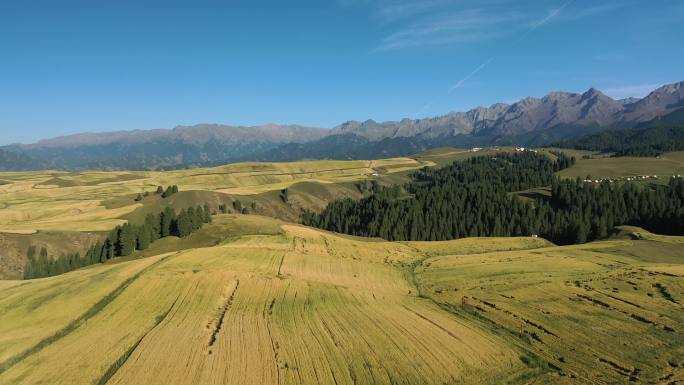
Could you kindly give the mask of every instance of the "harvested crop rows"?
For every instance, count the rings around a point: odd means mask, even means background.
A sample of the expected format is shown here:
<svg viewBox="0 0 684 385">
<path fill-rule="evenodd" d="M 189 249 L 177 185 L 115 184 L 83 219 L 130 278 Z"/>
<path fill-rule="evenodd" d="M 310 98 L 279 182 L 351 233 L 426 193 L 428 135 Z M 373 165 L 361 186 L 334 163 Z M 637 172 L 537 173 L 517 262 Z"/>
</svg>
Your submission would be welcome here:
<svg viewBox="0 0 684 385">
<path fill-rule="evenodd" d="M 493 253 L 464 256 L 443 256 L 426 259 L 417 269 L 417 278 L 424 293 L 445 308 L 508 337 L 511 343 L 527 347 L 544 359 L 545 364 L 569 382 L 616 383 L 630 381 L 654 383 L 684 379 L 684 329 L 684 308 L 678 300 L 684 297 L 684 275 L 666 272 L 672 271 L 684 261 L 684 250 L 681 246 L 681 238 L 660 236 L 661 242 L 647 241 L 607 241 L 578 246 L 554 247 L 524 251 Z M 672 254 L 660 256 L 652 254 L 653 246 Z"/>
<path fill-rule="evenodd" d="M 62 383 L 117 384 L 335 384 L 568 383 L 587 382 L 608 384 L 627 381 L 666 382 L 684 379 L 683 297 L 682 238 L 639 234 L 640 240 L 617 240 L 559 248 L 539 238 L 477 238 L 443 242 L 385 242 L 338 235 L 260 217 L 228 215 L 219 217 L 206 229 L 266 227 L 274 228 L 259 235 L 240 235 L 216 245 L 79 270 L 61 276 L 24 282 L 6 280 L 0 287 L 0 384 Z"/>
<path fill-rule="evenodd" d="M 524 368 L 516 352 L 482 330 L 459 321 L 430 302 L 417 297 L 417 291 L 407 279 L 406 272 L 389 261 L 415 259 L 415 250 L 405 245 L 355 241 L 296 226 L 284 226 L 286 236 L 247 236 L 225 245 L 89 269 L 4 289 L 1 298 L 10 308 L 22 293 L 59 292 L 59 286 L 79 275 L 90 287 L 77 289 L 108 296 L 118 285 L 93 277 L 95 271 L 117 271 L 121 279 L 137 277 L 98 310 L 39 349 L 32 349 L 45 335 L 28 340 L 18 337 L 35 329 L 29 325 L 19 327 L 15 319 L 0 322 L 13 328 L 12 350 L 5 357 L 30 352 L 4 366 L 0 376 L 1 383 L 37 383 L 48 376 L 57 383 L 100 383 L 119 384 L 142 383 L 232 383 L 275 384 L 448 383 L 467 375 L 476 375 L 484 381 L 505 378 Z M 53 314 L 67 301 L 63 298 L 44 298 L 36 310 L 23 309 L 24 314 L 37 310 L 52 315 L 50 337 L 88 311 L 88 304 L 77 303 L 80 308 Z M 34 323 L 49 322 L 38 317 Z"/>
</svg>

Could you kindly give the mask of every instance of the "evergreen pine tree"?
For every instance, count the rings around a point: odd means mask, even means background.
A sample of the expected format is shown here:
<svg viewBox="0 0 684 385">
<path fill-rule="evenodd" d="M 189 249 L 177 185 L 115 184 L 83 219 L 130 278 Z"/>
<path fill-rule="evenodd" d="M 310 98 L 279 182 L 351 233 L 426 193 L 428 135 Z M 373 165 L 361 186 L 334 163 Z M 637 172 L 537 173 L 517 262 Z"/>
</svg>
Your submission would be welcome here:
<svg viewBox="0 0 684 385">
<path fill-rule="evenodd" d="M 144 223 L 143 227 L 149 232 L 149 238 L 150 244 L 160 238 L 161 224 L 159 217 L 152 214 L 147 214 Z"/>
<path fill-rule="evenodd" d="M 116 248 L 116 256 L 127 256 L 132 254 L 135 249 L 135 245 L 136 241 L 134 229 L 131 225 L 127 223 L 120 228 L 119 233 L 118 242 Z"/>
<path fill-rule="evenodd" d="M 211 213 L 209 204 L 205 204 L 204 206 L 203 215 L 203 223 L 211 223 L 212 219 L 212 213 Z"/>
<path fill-rule="evenodd" d="M 175 211 L 170 207 L 166 207 L 160 216 L 160 237 L 163 238 L 168 236 L 172 234 L 172 226 L 175 221 L 175 216 L 176 218 Z"/>
<path fill-rule="evenodd" d="M 150 247 L 151 239 L 151 231 L 147 222 L 146 222 L 141 226 L 137 227 L 136 248 L 139 250 L 145 250 Z"/>
</svg>

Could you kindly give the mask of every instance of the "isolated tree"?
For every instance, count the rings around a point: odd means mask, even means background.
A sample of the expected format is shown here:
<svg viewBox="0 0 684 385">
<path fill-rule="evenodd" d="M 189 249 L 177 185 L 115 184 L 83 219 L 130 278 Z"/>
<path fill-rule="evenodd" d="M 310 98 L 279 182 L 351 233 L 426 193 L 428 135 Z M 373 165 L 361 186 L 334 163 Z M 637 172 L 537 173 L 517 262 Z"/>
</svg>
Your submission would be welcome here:
<svg viewBox="0 0 684 385">
<path fill-rule="evenodd" d="M 49 260 L 47 250 L 44 246 L 41 249 L 40 255 L 38 259 L 36 271 L 36 277 L 45 277 L 49 275 Z"/>
<path fill-rule="evenodd" d="M 36 254 L 36 246 L 32 245 L 28 247 L 27 254 L 27 262 L 24 269 L 24 278 L 27 279 L 37 278 L 36 273 L 37 267 L 38 269 L 37 262 L 35 258 Z"/>
<path fill-rule="evenodd" d="M 212 219 L 212 215 L 210 209 L 210 207 L 208 203 L 205 203 L 203 210 L 203 215 L 202 222 L 205 223 L 211 223 Z"/>
<path fill-rule="evenodd" d="M 27 253 L 27 258 L 30 260 L 34 259 L 36 254 L 36 248 L 34 245 L 30 245 L 28 248 Z"/>
</svg>

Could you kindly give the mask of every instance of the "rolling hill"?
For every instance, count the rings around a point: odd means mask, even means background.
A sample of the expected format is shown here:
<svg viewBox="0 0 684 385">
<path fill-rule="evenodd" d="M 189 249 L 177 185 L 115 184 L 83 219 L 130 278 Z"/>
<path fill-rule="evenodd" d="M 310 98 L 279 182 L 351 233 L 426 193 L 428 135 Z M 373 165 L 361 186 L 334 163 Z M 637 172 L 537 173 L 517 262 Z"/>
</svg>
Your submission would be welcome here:
<svg viewBox="0 0 684 385">
<path fill-rule="evenodd" d="M 296 224 L 303 210 L 319 211 L 339 198 L 371 197 L 385 185 L 409 185 L 408 173 L 429 176 L 433 167 L 470 159 L 483 155 L 493 159 L 512 160 L 521 152 L 513 148 L 462 149 L 441 147 L 407 158 L 355 161 L 316 161 L 281 163 L 239 163 L 210 168 L 157 172 L 17 172 L 0 174 L 0 274 L 0 306 L 0 384 L 139 384 L 231 383 L 250 384 L 487 384 L 666 383 L 684 380 L 684 344 L 682 302 L 684 298 L 684 237 L 655 235 L 640 228 L 620 226 L 599 241 L 560 247 L 538 236 L 477 237 L 443 241 L 390 241 L 334 233 Z M 215 212 L 212 222 L 186 237 L 169 236 L 152 243 L 149 248 L 48 278 L 19 280 L 28 247 L 45 248 L 50 258 L 85 250 L 119 223 L 143 224 L 146 215 L 171 207 L 178 210 L 204 204 Z M 614 176 L 639 172 L 668 174 L 682 168 L 681 151 L 644 163 L 637 158 L 612 158 L 585 151 L 571 151 L 580 160 L 555 174 L 566 178 L 589 171 Z M 555 148 L 522 153 L 541 164 L 566 159 Z M 165 197 L 154 192 L 160 186 L 178 185 L 179 192 Z M 530 170 L 520 169 L 519 180 L 536 178 Z M 666 188 L 656 181 L 643 188 Z"/>
<path fill-rule="evenodd" d="M 237 202 L 251 213 L 265 215 L 296 222 L 304 209 L 322 209 L 329 202 L 342 197 L 361 197 L 360 185 L 375 180 L 381 183 L 400 181 L 403 173 L 436 164 L 429 160 L 417 160 L 410 158 L 394 158 L 374 161 L 322 161 L 279 163 L 238 163 L 218 167 L 160 172 L 90 172 L 72 173 L 52 171 L 0 173 L 0 221 L 0 278 L 21 278 L 28 246 L 46 247 L 50 256 L 78 252 L 82 254 L 91 241 L 125 222 L 142 223 L 147 214 L 157 214 L 169 206 L 177 210 L 208 204 L 217 212 L 222 205 L 230 212 L 236 211 Z M 180 192 L 166 198 L 154 193 L 158 186 L 179 186 Z M 288 201 L 284 202 L 280 196 L 282 189 L 288 189 Z"/>
<path fill-rule="evenodd" d="M 123 384 L 247 383 L 262 384 L 461 384 L 561 384 L 675 381 L 683 379 L 682 295 L 682 238 L 655 236 L 633 228 L 624 232 L 642 240 L 620 239 L 579 246 L 558 247 L 538 238 L 493 238 L 435 242 L 394 243 L 350 238 L 254 216 L 218 216 L 211 226 L 220 234 L 222 227 L 254 228 L 253 220 L 269 232 L 223 239 L 218 244 L 123 262 L 96 266 L 50 278 L 32 281 L 0 281 L 0 383 L 40 383 L 49 377 L 54 384 L 92 383 Z"/>
</svg>

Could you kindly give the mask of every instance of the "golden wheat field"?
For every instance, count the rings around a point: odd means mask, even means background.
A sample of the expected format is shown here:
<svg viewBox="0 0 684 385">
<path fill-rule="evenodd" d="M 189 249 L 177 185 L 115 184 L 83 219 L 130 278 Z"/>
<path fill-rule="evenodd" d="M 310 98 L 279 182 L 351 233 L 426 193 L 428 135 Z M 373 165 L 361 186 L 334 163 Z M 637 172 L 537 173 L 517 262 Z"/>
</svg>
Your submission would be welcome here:
<svg viewBox="0 0 684 385">
<path fill-rule="evenodd" d="M 27 233 L 38 231 L 106 231 L 126 222 L 122 218 L 144 205 L 133 200 L 138 193 L 154 192 L 158 186 L 178 185 L 181 191 L 208 191 L 236 195 L 252 195 L 286 188 L 294 184 L 306 182 L 321 184 L 329 184 L 353 181 L 417 169 L 435 164 L 429 161 L 420 161 L 410 158 L 394 158 L 371 161 L 318 161 L 279 163 L 240 163 L 211 168 L 158 172 L 92 172 L 70 173 L 56 171 L 12 173 L 0 173 L 0 179 L 8 183 L 0 185 L 0 232 Z M 131 198 L 117 201 L 117 198 Z M 114 200 L 116 204 L 107 204 Z"/>
<path fill-rule="evenodd" d="M 124 262 L 93 266 L 52 278 L 24 281 L 0 281 L 0 384 L 384 384 L 621 383 L 632 377 L 645 382 L 684 380 L 683 316 L 682 238 L 644 235 L 641 240 L 615 240 L 580 246 L 558 247 L 538 238 L 479 238 L 442 242 L 391 242 L 357 239 L 250 215 L 220 215 L 208 229 L 240 229 L 242 235 L 228 237 L 210 247 L 197 247 Z M 248 229 L 271 229 L 260 234 Z"/>
<path fill-rule="evenodd" d="M 512 344 L 526 347 L 537 354 L 539 361 L 530 362 L 564 374 L 562 383 L 653 383 L 672 384 L 684 381 L 684 269 L 684 237 L 656 236 L 637 230 L 639 240 L 613 240 L 566 247 L 545 247 L 532 250 L 463 255 L 436 256 L 423 260 L 416 270 L 416 281 L 423 295 L 433 300 L 446 311 L 455 312 L 472 322 L 499 334 Z"/>
</svg>

